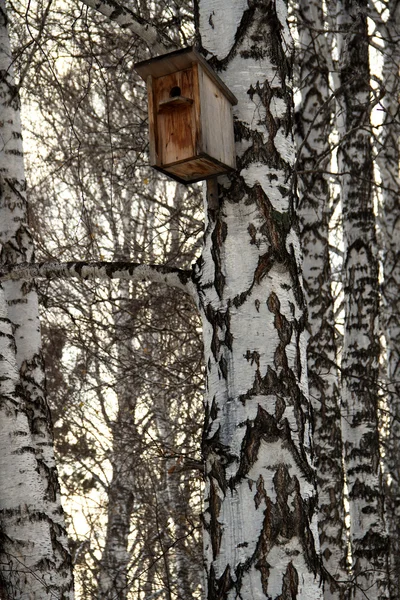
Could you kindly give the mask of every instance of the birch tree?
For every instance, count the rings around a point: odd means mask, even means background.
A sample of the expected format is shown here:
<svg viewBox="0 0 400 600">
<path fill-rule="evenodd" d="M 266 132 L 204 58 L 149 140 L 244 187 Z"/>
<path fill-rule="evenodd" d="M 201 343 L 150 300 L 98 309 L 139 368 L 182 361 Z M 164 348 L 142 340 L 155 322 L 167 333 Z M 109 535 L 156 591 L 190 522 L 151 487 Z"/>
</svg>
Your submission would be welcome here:
<svg viewBox="0 0 400 600">
<path fill-rule="evenodd" d="M 340 394 L 337 365 L 337 354 L 329 245 L 329 231 L 332 208 L 329 176 L 331 157 L 329 138 L 332 128 L 332 112 L 333 100 L 329 78 L 332 67 L 329 63 L 328 43 L 324 33 L 324 15 L 320 3 L 300 0 L 297 25 L 299 34 L 299 50 L 297 58 L 299 73 L 299 84 L 302 100 L 297 110 L 297 159 L 300 195 L 298 211 L 300 219 L 302 249 L 304 254 L 303 269 L 311 335 L 308 344 L 308 366 L 310 393 L 314 415 L 314 440 L 319 500 L 319 531 L 322 561 L 330 579 L 325 584 L 324 599 L 342 598 L 345 592 L 346 570 L 346 550 L 344 530 L 343 476 L 340 407 Z"/>
<path fill-rule="evenodd" d="M 294 157 L 292 129 L 293 113 L 291 89 L 292 43 L 288 29 L 285 2 L 255 2 L 249 7 L 243 2 L 227 13 L 225 4 L 203 0 L 197 6 L 200 45 L 238 100 L 235 116 L 237 172 L 231 179 L 219 181 L 219 210 L 206 212 L 204 248 L 195 272 L 204 339 L 207 376 L 206 415 L 203 450 L 206 467 L 205 521 L 205 549 L 208 598 L 321 598 L 317 552 L 316 505 L 310 442 L 310 412 L 306 376 L 304 296 L 300 277 L 299 248 L 294 215 L 292 178 Z"/>
<path fill-rule="evenodd" d="M 344 253 L 343 279 L 345 309 L 344 340 L 342 362 L 342 391 L 344 452 L 347 482 L 349 492 L 350 538 L 353 561 L 353 587 L 351 597 L 355 599 L 368 598 L 388 598 L 388 537 L 385 529 L 378 429 L 378 375 L 380 351 L 379 344 L 378 312 L 379 308 L 377 246 L 372 194 L 372 161 L 369 98 L 370 92 L 367 23 L 367 2 L 361 1 L 356 3 L 337 2 L 337 17 L 341 91 L 340 89 L 338 116 L 338 128 L 341 139 L 338 156 L 343 217 Z"/>
<path fill-rule="evenodd" d="M 377 9 L 373 14 L 376 29 L 383 41 L 382 98 L 380 105 L 383 115 L 380 136 L 375 140 L 378 165 L 381 179 L 379 190 L 381 197 L 381 209 L 379 223 L 383 248 L 382 324 L 387 346 L 387 398 L 389 413 L 388 437 L 384 446 L 387 487 L 386 510 L 387 522 L 391 543 L 391 598 L 397 598 L 400 592 L 400 553 L 398 524 L 399 520 L 400 495 L 399 448 L 400 431 L 399 427 L 400 405 L 400 332 L 398 316 L 400 312 L 399 298 L 400 286 L 400 237 L 398 231 L 400 220 L 399 194 L 400 190 L 399 169 L 399 141 L 400 129 L 398 112 L 399 74 L 400 7 L 397 1 L 389 1 L 386 6 L 387 12 L 384 19 Z"/>
<path fill-rule="evenodd" d="M 9 598 L 20 598 L 29 591 L 31 599 L 58 597 L 68 599 L 73 598 L 71 564 L 63 518 L 52 444 L 51 421 L 46 401 L 36 294 L 31 284 L 16 281 L 3 284 L 2 319 L 4 323 L 3 339 L 6 346 L 2 355 L 3 375 L 5 385 L 2 415 L 1 525 L 4 541 L 1 550 L 1 568 L 5 582 L 5 592 Z M 27 225 L 26 189 L 22 153 L 19 101 L 13 77 L 11 50 L 8 37 L 6 9 L 3 2 L 0 8 L 1 111 L 2 145 L 0 152 L 1 187 L 1 218 L 0 222 L 1 262 L 3 267 L 33 260 L 32 240 Z"/>
</svg>

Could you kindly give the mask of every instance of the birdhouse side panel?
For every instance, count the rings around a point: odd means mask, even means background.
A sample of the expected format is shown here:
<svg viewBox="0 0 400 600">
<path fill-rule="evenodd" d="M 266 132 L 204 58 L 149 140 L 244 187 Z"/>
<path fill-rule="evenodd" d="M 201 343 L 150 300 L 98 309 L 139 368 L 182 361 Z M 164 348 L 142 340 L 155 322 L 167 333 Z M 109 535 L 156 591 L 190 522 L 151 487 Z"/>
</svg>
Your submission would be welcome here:
<svg viewBox="0 0 400 600">
<path fill-rule="evenodd" d="M 232 169 L 236 168 L 232 107 L 230 102 L 223 92 L 208 75 L 203 68 L 199 65 L 199 81 L 201 112 L 202 151 L 219 162 Z"/>
<path fill-rule="evenodd" d="M 194 157 L 196 153 L 197 141 L 193 79 L 192 69 L 182 70 L 153 80 L 154 102 L 154 108 L 156 120 L 156 150 L 159 166 L 164 166 Z"/>
<path fill-rule="evenodd" d="M 151 166 L 159 166 L 159 159 L 157 153 L 158 142 L 157 139 L 157 118 L 155 109 L 154 104 L 154 98 L 153 87 L 154 79 L 150 74 L 146 79 L 147 92 L 148 96 L 148 114 L 149 122 L 148 120 L 149 132 L 149 158 Z"/>
</svg>

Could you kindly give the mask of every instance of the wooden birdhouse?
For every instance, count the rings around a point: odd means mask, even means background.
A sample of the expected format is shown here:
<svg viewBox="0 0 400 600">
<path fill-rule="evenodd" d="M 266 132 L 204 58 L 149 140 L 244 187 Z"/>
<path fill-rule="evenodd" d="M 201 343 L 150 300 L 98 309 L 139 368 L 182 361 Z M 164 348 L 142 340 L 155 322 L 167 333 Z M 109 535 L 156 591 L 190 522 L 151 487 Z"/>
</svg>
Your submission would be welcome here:
<svg viewBox="0 0 400 600">
<path fill-rule="evenodd" d="M 227 87 L 214 72 L 203 57 L 192 47 L 190 47 L 135 64 L 135 70 L 147 82 L 149 121 L 150 149 L 150 165 L 182 183 L 189 183 L 211 178 L 236 169 L 235 159 L 232 106 L 237 104 L 237 100 Z"/>
</svg>

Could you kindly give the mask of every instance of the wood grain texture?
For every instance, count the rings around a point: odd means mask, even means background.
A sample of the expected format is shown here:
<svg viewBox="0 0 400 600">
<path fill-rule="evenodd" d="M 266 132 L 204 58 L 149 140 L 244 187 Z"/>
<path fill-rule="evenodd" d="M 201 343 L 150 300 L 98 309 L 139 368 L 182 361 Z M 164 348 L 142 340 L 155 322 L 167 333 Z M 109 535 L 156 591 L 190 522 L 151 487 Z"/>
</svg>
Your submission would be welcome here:
<svg viewBox="0 0 400 600">
<path fill-rule="evenodd" d="M 198 64 L 201 113 L 201 126 L 203 134 L 203 151 L 220 162 L 232 168 L 236 168 L 233 125 L 232 106 L 222 91 L 208 75 L 209 74 Z"/>
<path fill-rule="evenodd" d="M 172 99 L 170 94 L 173 88 L 180 87 L 180 96 L 193 101 L 193 76 L 192 69 L 187 69 L 155 79 L 153 84 L 154 102 L 157 112 L 156 120 L 157 134 L 157 153 L 160 159 L 160 165 L 164 166 L 174 162 L 194 157 L 196 153 L 196 135 L 193 103 L 183 103 L 171 106 L 170 110 L 158 112 L 159 107 Z"/>
</svg>

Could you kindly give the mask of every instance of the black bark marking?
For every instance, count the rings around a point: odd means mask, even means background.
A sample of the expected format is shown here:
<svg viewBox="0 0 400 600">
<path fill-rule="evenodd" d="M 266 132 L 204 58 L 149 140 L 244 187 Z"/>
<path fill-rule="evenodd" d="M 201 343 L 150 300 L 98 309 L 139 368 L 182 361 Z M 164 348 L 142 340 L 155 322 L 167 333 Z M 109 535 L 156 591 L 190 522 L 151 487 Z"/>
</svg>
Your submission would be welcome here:
<svg viewBox="0 0 400 600">
<path fill-rule="evenodd" d="M 210 303 L 204 309 L 206 317 L 212 328 L 213 332 L 211 344 L 211 351 L 216 362 L 219 362 L 219 354 L 222 346 L 226 346 L 228 350 L 232 350 L 233 337 L 230 331 L 230 315 L 229 308 L 224 311 L 214 309 Z M 220 333 L 224 332 L 222 340 L 220 337 Z"/>
<path fill-rule="evenodd" d="M 286 572 L 284 576 L 283 583 L 283 590 L 282 594 L 276 600 L 296 600 L 298 597 L 298 591 L 299 577 L 297 571 L 291 561 L 287 567 Z"/>
<path fill-rule="evenodd" d="M 257 366 L 258 371 L 259 370 L 260 364 L 260 354 L 256 351 L 250 352 L 248 349 L 246 353 L 244 356 L 246 359 L 246 360 L 250 361 L 250 364 L 253 365 L 254 363 L 255 362 Z"/>
<path fill-rule="evenodd" d="M 215 396 L 214 395 L 213 400 L 211 406 L 210 412 L 210 416 L 212 420 L 214 420 L 216 419 L 218 415 L 219 409 L 216 402 Z"/>
<path fill-rule="evenodd" d="M 219 553 L 223 531 L 222 527 L 218 520 L 218 517 L 220 513 L 221 504 L 221 500 L 218 495 L 218 489 L 212 477 L 210 479 L 209 502 L 209 506 L 208 511 L 210 515 L 210 524 L 209 531 L 214 561 Z"/>
<path fill-rule="evenodd" d="M 218 579 L 215 574 L 214 566 L 211 566 L 209 575 L 208 580 L 208 600 L 223 600 L 227 597 L 227 593 L 235 586 L 230 573 L 230 566 L 228 565 L 225 570 L 222 576 Z"/>
<path fill-rule="evenodd" d="M 222 356 L 219 361 L 219 365 L 221 373 L 225 380 L 228 376 L 228 370 L 227 363 L 224 357 Z"/>
<path fill-rule="evenodd" d="M 227 234 L 227 224 L 218 216 L 217 216 L 214 229 L 211 237 L 213 242 L 211 250 L 211 254 L 214 262 L 215 268 L 214 285 L 220 299 L 222 296 L 225 285 L 225 275 L 223 274 L 221 266 L 220 249 L 226 238 Z"/>
<path fill-rule="evenodd" d="M 238 470 L 234 478 L 231 480 L 230 485 L 233 488 L 244 477 L 246 477 L 251 468 L 258 458 L 259 450 L 262 440 L 269 442 L 275 442 L 283 435 L 279 429 L 276 421 L 273 416 L 263 409 L 262 407 L 258 406 L 257 415 L 253 422 L 247 422 L 245 436 L 244 434 L 240 455 L 240 462 Z"/>
<path fill-rule="evenodd" d="M 253 223 L 250 223 L 248 227 L 248 232 L 251 240 L 250 244 L 255 245 L 258 247 L 260 245 L 256 238 L 257 232 L 257 230 Z"/>
</svg>

